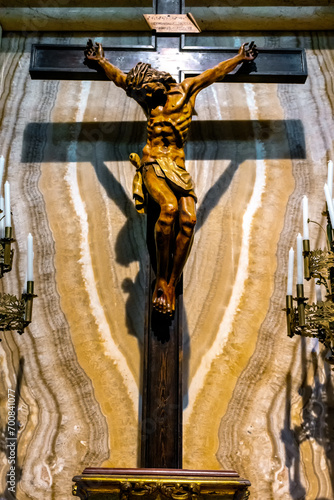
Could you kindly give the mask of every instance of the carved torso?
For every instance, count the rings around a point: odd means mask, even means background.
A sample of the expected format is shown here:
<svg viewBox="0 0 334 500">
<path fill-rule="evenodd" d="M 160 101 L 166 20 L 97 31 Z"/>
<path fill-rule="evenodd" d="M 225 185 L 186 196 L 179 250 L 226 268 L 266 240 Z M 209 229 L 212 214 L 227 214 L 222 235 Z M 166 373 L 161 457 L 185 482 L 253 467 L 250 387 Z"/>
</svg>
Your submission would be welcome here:
<svg viewBox="0 0 334 500">
<path fill-rule="evenodd" d="M 184 167 L 184 159 L 185 157 L 183 149 L 186 141 L 189 128 L 191 122 L 193 106 L 189 101 L 187 94 L 184 90 L 181 85 L 174 85 L 167 93 L 167 98 L 166 103 L 162 106 L 158 106 L 150 110 L 147 129 L 147 143 L 143 150 L 143 161 L 152 161 L 157 158 L 167 156 L 169 157 L 179 165 Z"/>
</svg>

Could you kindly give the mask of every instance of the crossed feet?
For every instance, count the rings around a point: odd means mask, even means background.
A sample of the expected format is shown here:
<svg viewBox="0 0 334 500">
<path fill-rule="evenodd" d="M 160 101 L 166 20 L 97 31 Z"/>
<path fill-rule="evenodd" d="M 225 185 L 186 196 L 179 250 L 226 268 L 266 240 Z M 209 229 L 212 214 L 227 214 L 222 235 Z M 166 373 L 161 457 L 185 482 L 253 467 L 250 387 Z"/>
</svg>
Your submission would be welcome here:
<svg viewBox="0 0 334 500">
<path fill-rule="evenodd" d="M 152 299 L 153 307 L 157 312 L 171 316 L 173 316 L 175 309 L 175 286 L 168 284 L 166 280 L 162 278 L 158 278 L 154 290 Z"/>
</svg>

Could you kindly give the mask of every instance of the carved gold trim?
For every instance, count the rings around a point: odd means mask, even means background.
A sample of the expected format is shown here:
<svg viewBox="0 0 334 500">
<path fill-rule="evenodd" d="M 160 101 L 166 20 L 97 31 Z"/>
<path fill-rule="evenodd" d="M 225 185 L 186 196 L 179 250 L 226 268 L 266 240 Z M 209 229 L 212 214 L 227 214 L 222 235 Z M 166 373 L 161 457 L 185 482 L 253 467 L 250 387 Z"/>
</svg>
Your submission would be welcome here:
<svg viewBox="0 0 334 500">
<path fill-rule="evenodd" d="M 247 500 L 249 496 L 248 486 L 250 486 L 249 481 L 238 477 L 232 478 L 228 477 L 224 478 L 206 477 L 196 478 L 189 476 L 184 477 L 160 476 L 111 476 L 95 474 L 93 475 L 86 474 L 72 478 L 77 483 L 73 488 L 73 495 L 85 499 L 106 500 L 110 498 L 122 500 L 139 500 L 139 498 L 153 500 L 200 500 L 207 496 L 214 497 L 223 500 L 227 499 L 232 500 Z"/>
</svg>

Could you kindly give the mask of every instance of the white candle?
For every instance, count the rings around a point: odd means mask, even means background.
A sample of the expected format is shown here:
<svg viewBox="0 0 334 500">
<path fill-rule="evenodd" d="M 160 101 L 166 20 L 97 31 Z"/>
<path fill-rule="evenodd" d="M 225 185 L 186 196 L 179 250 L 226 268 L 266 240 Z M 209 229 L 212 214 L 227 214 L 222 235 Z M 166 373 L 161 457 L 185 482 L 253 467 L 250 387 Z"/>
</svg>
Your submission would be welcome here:
<svg viewBox="0 0 334 500">
<path fill-rule="evenodd" d="M 327 206 L 329 214 L 332 227 L 333 229 L 334 227 L 334 213 L 332 201 L 329 191 L 328 185 L 326 184 L 325 183 L 324 188 L 326 198 Z"/>
<path fill-rule="evenodd" d="M 303 239 L 305 240 L 309 240 L 309 236 L 308 217 L 308 200 L 307 196 L 304 196 L 303 199 Z"/>
<path fill-rule="evenodd" d="M 330 196 L 332 199 L 333 193 L 333 164 L 332 160 L 329 160 L 328 163 L 328 176 L 327 183 L 329 190 Z"/>
<path fill-rule="evenodd" d="M 291 295 L 292 297 L 293 278 L 294 258 L 294 251 L 292 247 L 291 246 L 289 253 L 288 272 L 287 292 L 287 295 Z"/>
<path fill-rule="evenodd" d="M 5 186 L 5 227 L 11 227 L 11 220 L 10 201 L 10 186 L 8 181 L 6 181 Z"/>
<path fill-rule="evenodd" d="M 297 237 L 297 284 L 303 284 L 303 248 L 302 237 L 300 233 L 299 233 Z"/>
<path fill-rule="evenodd" d="M 0 192 L 1 190 L 3 177 L 4 169 L 4 162 L 5 164 L 4 157 L 2 156 L 0 156 Z"/>
<path fill-rule="evenodd" d="M 315 284 L 316 299 L 317 303 L 320 302 L 322 302 L 322 296 L 321 289 L 321 285 L 317 284 Z"/>
<path fill-rule="evenodd" d="M 4 209 L 4 199 L 1 195 L 0 200 L 0 210 L 2 211 L 0 214 L 0 238 L 4 238 L 5 234 L 5 221 L 4 216 L 5 218 Z"/>
<path fill-rule="evenodd" d="M 27 281 L 32 281 L 34 280 L 33 275 L 33 256 L 34 258 L 33 249 L 33 238 L 30 232 L 27 239 Z"/>
</svg>

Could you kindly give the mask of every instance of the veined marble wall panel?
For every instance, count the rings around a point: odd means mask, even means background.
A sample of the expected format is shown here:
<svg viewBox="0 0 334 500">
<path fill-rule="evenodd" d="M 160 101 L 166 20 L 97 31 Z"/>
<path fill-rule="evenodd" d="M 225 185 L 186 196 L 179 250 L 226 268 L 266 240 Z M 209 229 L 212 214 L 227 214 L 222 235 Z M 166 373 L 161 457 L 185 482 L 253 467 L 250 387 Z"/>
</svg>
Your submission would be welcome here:
<svg viewBox="0 0 334 500">
<path fill-rule="evenodd" d="M 323 190 L 328 159 L 333 157 L 333 44 L 329 33 L 299 36 L 285 35 L 290 43 L 307 47 L 309 77 L 305 85 L 217 84 L 199 94 L 187 150 L 188 167 L 196 183 L 198 198 L 198 223 L 193 249 L 185 271 L 184 468 L 233 468 L 252 481 L 252 499 L 332 499 L 331 417 L 333 404 L 331 372 L 323 360 L 324 352 L 313 342 L 287 339 L 284 312 L 288 251 L 301 227 L 301 197 L 309 195 L 310 218 L 322 224 Z M 71 477 L 89 465 L 136 467 L 138 454 L 138 416 L 145 295 L 145 218 L 136 214 L 131 199 L 133 168 L 127 159 L 130 152 L 140 152 L 145 138 L 145 118 L 139 106 L 110 82 L 53 82 L 31 81 L 28 74 L 30 39 L 5 35 L 2 42 L 1 67 L 1 152 L 6 158 L 5 178 L 11 182 L 16 250 L 14 270 L 1 281 L 2 290 L 18 294 L 23 287 L 26 233 L 31 231 L 35 239 L 35 284 L 38 297 L 34 304 L 33 323 L 22 336 L 4 333 L 1 345 L 1 430 L 5 438 L 7 389 L 20 387 L 17 470 L 23 471 L 17 483 L 17 499 L 71 499 Z M 2 444 L 0 493 L 5 492 L 8 461 Z M 315 224 L 311 228 L 312 245 L 324 245 L 320 229 Z M 280 39 L 263 35 L 264 44 L 278 46 Z M 311 285 L 306 292 L 311 296 L 315 293 Z"/>
<path fill-rule="evenodd" d="M 333 63 L 330 38 L 317 35 L 295 40 L 315 50 L 307 50 L 309 78 L 305 86 L 272 86 L 262 85 L 233 87 L 233 96 L 229 94 L 228 84 L 219 86 L 200 96 L 209 100 L 216 96 L 219 103 L 229 102 L 229 107 L 222 116 L 236 112 L 238 117 L 249 113 L 249 118 L 258 120 L 254 147 L 258 150 L 257 161 L 245 158 L 235 174 L 229 190 L 229 211 L 224 206 L 211 223 L 213 227 L 218 219 L 223 230 L 217 243 L 205 261 L 217 265 L 211 276 L 209 306 L 201 306 L 199 296 L 185 293 L 185 300 L 198 301 L 192 304 L 189 328 L 192 337 L 189 370 L 189 403 L 185 413 L 185 446 L 186 466 L 234 467 L 253 482 L 252 498 L 332 498 L 332 463 L 330 419 L 333 402 L 331 370 L 322 362 L 323 354 L 312 340 L 305 342 L 286 340 L 285 317 L 280 312 L 285 295 L 288 250 L 295 242 L 296 233 L 301 231 L 301 199 L 304 193 L 309 196 L 311 209 L 310 218 L 324 225 L 321 215 L 324 206 L 323 185 L 326 178 L 326 161 L 333 156 L 333 91 L 330 73 Z M 312 225 L 311 236 L 314 245 L 324 245 L 320 229 Z M 219 251 L 224 245 L 231 250 L 230 269 L 224 262 L 225 253 Z M 205 265 L 194 253 L 192 257 L 201 271 Z M 266 131 L 261 129 L 261 120 L 272 120 Z M 290 160 L 284 153 L 287 146 L 295 158 Z M 280 120 L 285 120 L 286 131 L 280 129 Z M 306 295 L 314 297 L 314 290 L 311 286 Z M 242 228 L 241 222 L 247 216 L 247 227 Z M 300 120 L 303 129 L 298 131 L 297 122 L 292 120 Z M 305 135 L 305 159 L 301 139 Z M 239 225 L 229 227 L 228 218 Z M 186 286 L 191 288 L 192 275 L 189 280 Z M 218 434 L 209 430 L 219 427 Z"/>
</svg>

